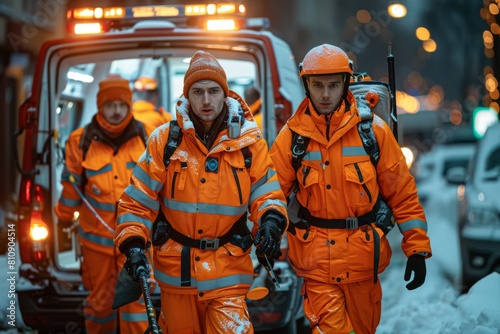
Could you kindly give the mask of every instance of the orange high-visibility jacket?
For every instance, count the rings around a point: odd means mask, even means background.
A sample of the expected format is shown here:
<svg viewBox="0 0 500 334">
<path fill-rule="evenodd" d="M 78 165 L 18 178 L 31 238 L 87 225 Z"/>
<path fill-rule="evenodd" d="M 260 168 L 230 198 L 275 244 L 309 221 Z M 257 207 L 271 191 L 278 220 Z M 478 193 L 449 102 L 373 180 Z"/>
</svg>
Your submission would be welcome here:
<svg viewBox="0 0 500 334">
<path fill-rule="evenodd" d="M 183 133 L 181 142 L 171 157 L 169 168 L 165 169 L 163 158 L 170 125 L 166 124 L 156 129 L 150 137 L 146 151 L 141 157 L 131 177 L 131 185 L 125 190 L 118 207 L 118 223 L 115 241 L 118 246 L 131 237 L 141 237 L 146 241 L 151 240 L 152 224 L 160 208 L 174 230 L 197 241 L 202 238 L 213 239 L 223 236 L 244 213 L 250 212 L 249 220 L 260 226 L 262 215 L 269 210 L 277 210 L 286 217 L 286 202 L 268 151 L 267 144 L 253 119 L 247 106 L 239 95 L 231 91 L 226 101 L 230 118 L 244 113 L 246 119 L 241 126 L 241 135 L 236 138 L 230 138 L 226 129 L 219 134 L 212 148 L 208 150 L 196 136 L 194 126 L 188 115 L 188 101 L 184 97 L 180 98 L 177 109 L 177 121 Z M 244 250 L 230 242 L 215 250 L 203 250 L 191 247 L 189 256 L 190 262 L 190 289 L 181 286 L 181 253 L 185 247 L 170 238 L 164 244 L 154 247 L 154 275 L 161 288 L 183 293 L 199 294 L 200 299 L 209 299 L 221 296 L 246 293 L 253 279 L 253 265 L 250 255 L 251 247 Z M 252 157 L 251 169 L 246 169 L 242 147 L 248 147 Z M 206 170 L 206 161 L 210 158 L 217 158 L 218 168 L 216 172 Z"/>
<path fill-rule="evenodd" d="M 146 146 L 140 135 L 134 137 L 122 144 L 115 153 L 115 148 L 101 142 L 92 141 L 87 151 L 85 161 L 83 161 L 83 151 L 79 146 L 85 128 L 81 127 L 71 133 L 66 144 L 66 159 L 61 181 L 63 189 L 55 211 L 60 220 L 70 221 L 75 211 L 79 211 L 79 230 L 80 242 L 85 246 L 90 247 L 95 250 L 113 256 L 114 250 L 113 233 L 106 228 L 82 201 L 71 181 L 70 176 L 74 178 L 76 186 L 81 189 L 82 176 L 85 169 L 86 183 L 82 193 L 99 215 L 112 230 L 116 228 L 116 205 L 125 188 L 128 186 L 131 173 Z M 153 127 L 145 125 L 146 134 L 149 135 L 153 131 Z"/>
<path fill-rule="evenodd" d="M 157 127 L 163 124 L 168 122 L 172 120 L 172 115 L 166 111 L 161 107 L 157 111 L 154 104 L 150 102 L 142 100 L 139 100 L 134 102 L 132 107 L 133 111 L 134 118 L 146 124 L 151 124 L 152 126 Z"/>
<path fill-rule="evenodd" d="M 380 157 L 376 169 L 364 149 L 357 127 L 361 120 L 353 94 L 349 91 L 348 98 L 351 104 L 350 110 L 344 112 L 346 102 L 342 102 L 340 113 L 341 120 L 338 126 L 331 128 L 325 117 L 317 114 L 308 97 L 303 101 L 296 112 L 279 133 L 270 151 L 284 193 L 288 196 L 294 188 L 297 180 L 298 190 L 296 196 L 299 202 L 310 211 L 311 216 L 326 219 L 345 219 L 349 217 L 358 217 L 371 211 L 380 192 L 392 209 L 399 228 L 403 235 L 402 248 L 406 256 L 422 252 L 431 253 L 430 241 L 426 234 L 427 226 L 425 215 L 418 198 L 414 179 L 409 172 L 404 156 L 388 125 L 375 114 L 373 121 L 373 130 L 380 149 Z M 354 282 L 368 279 L 374 276 L 374 244 L 373 229 L 366 225 L 355 229 L 330 229 L 311 226 L 309 230 L 297 229 L 296 235 L 288 234 L 290 260 L 298 275 L 323 282 L 340 283 Z M 301 165 L 296 173 L 293 168 L 291 150 L 292 134 L 290 129 L 303 136 L 311 138 Z M 374 228 L 380 236 L 380 255 L 378 273 L 382 272 L 389 263 L 392 252 L 389 243 L 380 228 Z M 329 141 L 326 135 L 329 130 Z"/>
</svg>

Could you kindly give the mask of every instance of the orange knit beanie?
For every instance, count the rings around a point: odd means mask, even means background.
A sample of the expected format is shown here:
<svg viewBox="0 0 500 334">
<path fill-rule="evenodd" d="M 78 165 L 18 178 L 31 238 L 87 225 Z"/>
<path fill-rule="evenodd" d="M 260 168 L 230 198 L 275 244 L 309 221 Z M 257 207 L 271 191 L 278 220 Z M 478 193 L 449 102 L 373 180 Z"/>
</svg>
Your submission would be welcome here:
<svg viewBox="0 0 500 334">
<path fill-rule="evenodd" d="M 131 110 L 132 102 L 132 92 L 129 85 L 129 81 L 117 74 L 110 74 L 103 80 L 99 84 L 99 91 L 97 95 L 97 106 L 100 113 L 104 104 L 109 101 L 116 100 L 121 100 L 128 104 L 129 110 Z"/>
<path fill-rule="evenodd" d="M 224 91 L 225 96 L 227 96 L 229 91 L 226 74 L 224 70 L 216 58 L 208 52 L 201 51 L 197 51 L 191 59 L 189 67 L 184 77 L 184 82 L 183 95 L 187 98 L 190 87 L 196 82 L 202 80 L 211 80 L 217 82 L 221 86 Z"/>
</svg>

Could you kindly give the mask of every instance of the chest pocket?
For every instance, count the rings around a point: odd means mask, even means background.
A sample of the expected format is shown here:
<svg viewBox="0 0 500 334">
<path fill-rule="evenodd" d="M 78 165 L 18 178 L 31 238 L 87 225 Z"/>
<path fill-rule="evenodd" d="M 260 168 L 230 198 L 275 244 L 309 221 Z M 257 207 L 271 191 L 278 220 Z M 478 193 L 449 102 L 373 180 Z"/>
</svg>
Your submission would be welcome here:
<svg viewBox="0 0 500 334">
<path fill-rule="evenodd" d="M 297 179 L 302 188 L 306 188 L 298 193 L 298 197 L 300 198 L 300 202 L 305 204 L 311 211 L 316 211 L 320 210 L 322 205 L 321 201 L 315 200 L 311 200 L 311 197 L 318 198 L 322 198 L 319 185 L 320 173 L 318 166 L 305 162 L 304 161 L 297 171 Z M 315 192 L 319 192 L 315 194 Z"/>
<path fill-rule="evenodd" d="M 112 164 L 111 162 L 101 158 L 90 158 L 89 160 L 89 155 L 87 155 L 87 159 L 81 163 L 84 169 L 86 174 L 86 181 L 87 179 L 85 190 L 86 193 L 91 194 L 95 196 L 100 196 L 105 195 L 111 193 L 113 189 L 112 178 Z"/>
<path fill-rule="evenodd" d="M 376 200 L 376 194 L 378 194 L 376 177 L 372 163 L 369 161 L 363 161 L 347 164 L 344 167 L 344 171 L 346 183 L 346 194 L 350 201 L 350 206 L 357 207 L 368 206 Z"/>
<path fill-rule="evenodd" d="M 238 198 L 239 205 L 241 205 L 248 202 L 250 198 L 251 180 L 248 169 L 246 167 L 244 157 L 242 152 L 237 152 L 223 153 L 224 166 L 220 167 L 224 169 L 229 169 L 224 172 L 218 177 L 223 177 L 221 184 L 228 189 L 234 189 L 234 194 L 235 198 Z"/>
</svg>

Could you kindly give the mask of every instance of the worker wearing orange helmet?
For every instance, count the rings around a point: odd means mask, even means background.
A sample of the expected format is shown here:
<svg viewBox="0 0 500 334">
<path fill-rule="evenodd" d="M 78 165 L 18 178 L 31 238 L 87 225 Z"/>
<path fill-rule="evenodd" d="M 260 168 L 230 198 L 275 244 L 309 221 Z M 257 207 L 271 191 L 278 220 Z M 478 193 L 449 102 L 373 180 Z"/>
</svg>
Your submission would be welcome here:
<svg viewBox="0 0 500 334">
<path fill-rule="evenodd" d="M 289 260 L 299 276 L 303 278 L 304 311 L 315 333 L 375 333 L 380 320 L 382 292 L 380 282 L 377 277 L 389 264 L 392 252 L 384 232 L 375 224 L 377 212 L 375 208 L 380 193 L 392 210 L 403 237 L 401 245 L 408 260 L 404 279 L 408 281 L 414 273 L 413 279 L 406 287 L 411 290 L 424 284 L 426 273 L 425 259 L 431 256 L 430 240 L 426 234 L 427 226 L 426 218 L 418 198 L 415 182 L 406 165 L 404 156 L 388 125 L 374 114 L 372 125 L 374 134 L 380 150 L 380 156 L 376 168 L 366 153 L 358 131 L 358 124 L 361 120 L 359 108 L 368 108 L 366 101 L 357 101 L 349 90 L 349 84 L 352 67 L 347 54 L 336 46 L 325 44 L 310 49 L 300 66 L 300 76 L 303 80 L 306 93 L 306 97 L 277 137 L 270 151 L 275 164 L 281 186 L 286 196 L 294 194 L 298 210 L 293 212 L 298 219 L 288 224 Z M 310 138 L 301 165 L 295 170 L 293 166 L 293 156 L 299 153 L 297 146 L 292 149 L 292 130 L 303 138 Z M 295 207 L 290 203 L 289 208 Z"/>
<path fill-rule="evenodd" d="M 157 105 L 159 96 L 157 80 L 149 76 L 141 76 L 134 82 L 133 99 L 134 101 L 132 106 L 134 118 L 144 123 L 150 124 L 157 127 L 167 122 L 171 121 L 172 117 L 170 113 L 168 113 L 161 105 L 157 110 Z"/>
<path fill-rule="evenodd" d="M 123 333 L 144 333 L 149 325 L 144 304 L 137 301 L 115 310 L 112 307 L 115 285 L 126 258 L 115 247 L 113 240 L 116 223 L 116 205 L 129 180 L 133 168 L 144 149 L 147 137 L 154 129 L 135 120 L 131 114 L 132 93 L 127 80 L 118 75 L 110 75 L 99 83 L 97 98 L 98 111 L 89 124 L 72 132 L 65 146 L 66 158 L 61 180 L 63 189 L 55 211 L 59 219 L 59 224 L 64 230 L 73 226 L 72 219 L 75 212 L 79 212 L 79 220 L 78 233 L 83 255 L 82 268 L 82 279 L 85 289 L 90 291 L 83 308 L 87 333 L 113 333 L 119 330 Z"/>
<path fill-rule="evenodd" d="M 144 250 L 151 241 L 154 250 L 155 278 L 161 289 L 161 315 L 158 323 L 164 333 L 253 333 L 245 298 L 253 279 L 254 270 L 250 252 L 254 243 L 258 258 L 276 258 L 280 251 L 281 238 L 287 227 L 286 204 L 265 141 L 252 117 L 247 105 L 239 95 L 228 88 L 226 73 L 216 58 L 207 52 L 197 51 L 193 56 L 184 78 L 183 94 L 177 102 L 177 127 L 170 123 L 156 128 L 149 140 L 147 149 L 132 174 L 131 181 L 121 198 L 118 207 L 118 224 L 115 241 L 121 251 L 128 256 L 126 267 L 132 279 L 137 279 L 137 270 L 149 266 Z M 165 158 L 171 144 L 180 134 L 182 139 L 169 159 Z M 251 232 L 247 226 L 247 218 L 257 226 Z M 157 220 L 158 213 L 166 218 Z"/>
</svg>

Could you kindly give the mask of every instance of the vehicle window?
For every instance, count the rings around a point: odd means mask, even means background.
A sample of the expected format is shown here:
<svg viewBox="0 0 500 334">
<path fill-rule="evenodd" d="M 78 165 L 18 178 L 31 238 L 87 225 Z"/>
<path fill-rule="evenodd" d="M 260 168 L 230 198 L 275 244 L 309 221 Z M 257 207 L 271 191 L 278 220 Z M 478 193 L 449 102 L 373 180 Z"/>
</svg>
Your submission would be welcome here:
<svg viewBox="0 0 500 334">
<path fill-rule="evenodd" d="M 462 167 L 465 169 L 467 168 L 470 160 L 469 158 L 465 158 L 461 159 L 454 159 L 445 161 L 444 164 L 441 177 L 445 177 L 447 174 L 449 169 L 456 167 Z"/>
<path fill-rule="evenodd" d="M 120 52 L 105 52 L 101 54 L 83 55 L 65 58 L 61 63 L 58 73 L 58 83 L 54 86 L 55 105 L 55 127 L 57 136 L 53 136 L 58 144 L 53 173 L 55 187 L 53 194 L 54 199 L 59 198 L 62 190 L 60 179 L 63 167 L 65 145 L 71 133 L 78 128 L 88 124 L 97 111 L 96 98 L 99 88 L 99 82 L 109 74 L 119 74 L 130 82 L 131 90 L 136 79 L 145 74 L 157 80 L 160 99 L 157 105 L 162 107 L 175 118 L 175 109 L 177 100 L 182 94 L 185 73 L 189 65 L 190 57 L 195 52 L 191 49 L 170 51 L 166 56 L 146 56 L 152 53 L 146 50 L 125 50 L 120 58 Z M 254 58 L 247 54 L 222 51 L 216 54 L 221 66 L 226 70 L 229 88 L 243 97 L 246 88 L 253 85 L 258 86 L 262 84 L 258 74 L 259 69 Z M 78 268 L 78 257 L 77 236 L 59 232 L 55 247 L 57 256 L 56 265 L 62 269 L 73 269 Z"/>
<path fill-rule="evenodd" d="M 485 172 L 483 176 L 483 180 L 486 181 L 496 181 L 500 180 L 500 147 L 498 147 L 491 151 L 486 160 L 485 167 Z"/>
</svg>

